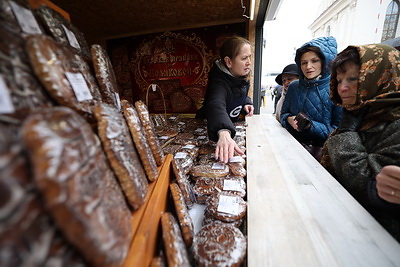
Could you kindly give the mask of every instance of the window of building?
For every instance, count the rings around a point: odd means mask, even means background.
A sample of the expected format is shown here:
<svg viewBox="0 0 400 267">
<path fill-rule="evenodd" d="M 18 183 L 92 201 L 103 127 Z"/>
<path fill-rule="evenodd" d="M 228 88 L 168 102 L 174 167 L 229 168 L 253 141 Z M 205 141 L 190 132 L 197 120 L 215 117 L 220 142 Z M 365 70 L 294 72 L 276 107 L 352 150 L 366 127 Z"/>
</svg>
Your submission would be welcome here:
<svg viewBox="0 0 400 267">
<path fill-rule="evenodd" d="M 331 28 L 329 25 L 326 30 L 326 36 L 330 36 L 331 34 Z"/>
<path fill-rule="evenodd" d="M 394 0 L 392 1 L 391 1 L 387 8 L 386 13 L 383 29 L 381 42 L 385 41 L 389 39 L 395 38 L 396 31 L 399 18 L 399 2 L 398 0 Z"/>
</svg>

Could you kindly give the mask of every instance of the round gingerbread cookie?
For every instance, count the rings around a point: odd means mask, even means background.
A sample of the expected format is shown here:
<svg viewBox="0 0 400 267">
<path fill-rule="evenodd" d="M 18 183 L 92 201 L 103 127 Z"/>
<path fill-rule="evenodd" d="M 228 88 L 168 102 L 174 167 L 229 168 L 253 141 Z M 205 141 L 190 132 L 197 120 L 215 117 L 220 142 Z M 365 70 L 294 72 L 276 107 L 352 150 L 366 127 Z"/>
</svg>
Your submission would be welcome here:
<svg viewBox="0 0 400 267">
<path fill-rule="evenodd" d="M 217 219 L 226 222 L 232 222 L 241 219 L 246 215 L 247 205 L 243 198 L 238 196 L 236 192 L 228 191 L 220 191 L 222 192 L 217 192 L 210 196 L 207 204 L 206 209 L 209 214 L 213 216 Z"/>
<path fill-rule="evenodd" d="M 194 258 L 199 266 L 231 266 L 229 267 L 240 266 L 246 255 L 247 242 L 245 237 L 239 229 L 231 225 L 216 221 L 202 227 L 200 231 L 196 234 L 193 249 Z"/>
</svg>

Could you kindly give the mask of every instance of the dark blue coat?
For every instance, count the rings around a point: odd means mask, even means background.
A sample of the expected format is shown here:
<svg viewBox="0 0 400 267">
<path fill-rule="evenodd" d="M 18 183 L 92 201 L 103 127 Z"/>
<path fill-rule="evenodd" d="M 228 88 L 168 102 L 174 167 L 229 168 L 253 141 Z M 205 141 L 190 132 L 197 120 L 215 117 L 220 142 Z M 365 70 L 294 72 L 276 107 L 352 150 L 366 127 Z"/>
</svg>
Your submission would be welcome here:
<svg viewBox="0 0 400 267">
<path fill-rule="evenodd" d="M 321 37 L 312 40 L 301 47 L 314 46 L 319 48 L 325 57 L 321 75 L 319 78 L 309 81 L 304 76 L 300 67 L 300 60 L 299 49 L 297 50 L 295 60 L 299 70 L 299 80 L 295 81 L 290 84 L 283 104 L 280 118 L 282 124 L 299 142 L 310 143 L 320 146 L 322 146 L 332 131 L 337 128 L 341 117 L 342 108 L 335 105 L 330 98 L 330 63 L 336 57 L 337 51 L 337 45 L 334 37 Z M 287 121 L 287 117 L 296 115 L 301 111 L 307 114 L 313 122 L 309 129 L 302 132 L 296 132 Z"/>
</svg>

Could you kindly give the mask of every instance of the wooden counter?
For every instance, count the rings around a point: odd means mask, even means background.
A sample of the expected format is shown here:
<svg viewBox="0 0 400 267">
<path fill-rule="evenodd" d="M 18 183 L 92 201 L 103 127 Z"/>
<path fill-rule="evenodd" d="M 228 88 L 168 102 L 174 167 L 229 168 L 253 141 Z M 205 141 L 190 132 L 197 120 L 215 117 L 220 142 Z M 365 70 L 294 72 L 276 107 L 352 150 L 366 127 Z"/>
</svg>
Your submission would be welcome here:
<svg viewBox="0 0 400 267">
<path fill-rule="evenodd" d="M 400 266 L 400 244 L 388 234 L 364 208 L 306 151 L 275 119 L 271 114 L 263 114 L 248 118 L 247 138 L 248 234 L 248 253 L 247 258 L 249 267 L 268 266 L 353 266 Z"/>
</svg>

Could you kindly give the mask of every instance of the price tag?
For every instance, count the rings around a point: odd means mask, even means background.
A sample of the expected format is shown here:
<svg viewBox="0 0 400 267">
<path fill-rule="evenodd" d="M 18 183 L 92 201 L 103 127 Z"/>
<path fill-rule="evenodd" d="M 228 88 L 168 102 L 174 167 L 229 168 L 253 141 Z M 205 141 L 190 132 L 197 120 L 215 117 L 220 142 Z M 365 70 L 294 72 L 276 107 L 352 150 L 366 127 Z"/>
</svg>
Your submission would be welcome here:
<svg viewBox="0 0 400 267">
<path fill-rule="evenodd" d="M 86 82 L 82 74 L 80 73 L 74 73 L 66 72 L 65 74 L 67 78 L 70 83 L 73 90 L 77 99 L 79 102 L 87 100 L 92 100 L 93 98 L 88 87 Z"/>
<path fill-rule="evenodd" d="M 182 159 L 186 158 L 187 154 L 188 153 L 182 152 L 177 152 L 174 157 L 176 159 Z"/>
<path fill-rule="evenodd" d="M 240 210 L 239 199 L 238 197 L 234 196 L 230 196 L 220 195 L 218 204 L 217 211 L 234 215 L 238 215 Z"/>
<path fill-rule="evenodd" d="M 162 136 L 158 138 L 161 140 L 166 140 L 170 137 L 166 136 Z"/>
<path fill-rule="evenodd" d="M 218 162 L 217 163 L 213 163 L 212 168 L 214 170 L 224 170 L 226 165 L 224 164 L 226 163 Z"/>
<path fill-rule="evenodd" d="M 236 132 L 236 136 L 245 136 L 245 132 L 243 131 L 238 131 L 240 132 Z"/>
<path fill-rule="evenodd" d="M 75 48 L 80 50 L 80 46 L 77 39 L 76 38 L 75 34 L 66 27 L 63 24 L 62 26 L 67 36 L 67 38 L 69 42 L 70 45 Z"/>
<path fill-rule="evenodd" d="M 178 117 L 172 116 L 168 118 L 171 120 L 174 120 Z"/>
<path fill-rule="evenodd" d="M 226 180 L 225 178 L 223 185 L 223 190 L 230 191 L 241 191 L 242 189 L 240 180 Z"/>
<path fill-rule="evenodd" d="M 239 163 L 243 162 L 243 158 L 240 156 L 235 156 L 229 159 L 230 164 L 231 163 Z"/>
<path fill-rule="evenodd" d="M 241 125 L 239 125 L 234 128 L 238 129 L 242 129 L 245 128 Z"/>
<path fill-rule="evenodd" d="M 195 145 L 191 144 L 189 144 L 184 146 L 181 148 L 187 149 L 191 149 L 195 148 Z"/>
<path fill-rule="evenodd" d="M 6 114 L 13 113 L 15 112 L 15 108 L 14 108 L 9 90 L 2 76 L 0 74 L 0 113 L 2 114 Z"/>
<path fill-rule="evenodd" d="M 31 10 L 24 8 L 12 1 L 9 1 L 10 5 L 21 28 L 23 32 L 30 34 L 41 34 L 42 32 L 34 16 L 33 15 Z"/>
<path fill-rule="evenodd" d="M 151 84 L 152 90 L 154 93 L 156 90 L 156 84 Z"/>
<path fill-rule="evenodd" d="M 121 104 L 119 95 L 116 91 L 114 94 L 116 99 L 118 109 L 121 110 Z"/>
<path fill-rule="evenodd" d="M 199 136 L 196 138 L 202 140 L 207 138 L 207 136 Z"/>
</svg>

